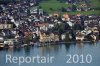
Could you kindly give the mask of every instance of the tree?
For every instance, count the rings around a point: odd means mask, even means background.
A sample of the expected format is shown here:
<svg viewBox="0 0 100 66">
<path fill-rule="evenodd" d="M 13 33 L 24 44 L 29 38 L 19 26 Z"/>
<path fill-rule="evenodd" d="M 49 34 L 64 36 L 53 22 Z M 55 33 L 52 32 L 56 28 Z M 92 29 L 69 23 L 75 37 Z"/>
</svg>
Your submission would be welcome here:
<svg viewBox="0 0 100 66">
<path fill-rule="evenodd" d="M 76 11 L 77 10 L 77 6 L 76 5 L 72 5 L 72 11 Z"/>
<path fill-rule="evenodd" d="M 62 34 L 65 30 L 64 31 L 65 27 L 64 23 L 58 24 L 59 23 L 55 24 L 54 30 L 59 32 L 59 34 Z"/>
<path fill-rule="evenodd" d="M 63 7 L 61 7 L 61 11 L 64 12 L 66 12 L 66 9 Z"/>
</svg>

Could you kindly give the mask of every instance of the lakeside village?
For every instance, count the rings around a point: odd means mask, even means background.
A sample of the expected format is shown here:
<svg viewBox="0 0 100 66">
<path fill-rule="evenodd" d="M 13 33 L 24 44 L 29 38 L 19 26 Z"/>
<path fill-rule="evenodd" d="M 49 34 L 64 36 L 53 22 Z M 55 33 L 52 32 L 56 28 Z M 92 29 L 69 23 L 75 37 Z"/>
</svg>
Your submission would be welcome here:
<svg viewBox="0 0 100 66">
<path fill-rule="evenodd" d="M 88 41 L 95 42 L 100 40 L 100 15 L 83 15 L 79 13 L 79 14 L 74 15 L 66 14 L 68 13 L 62 14 L 57 13 L 51 14 L 45 13 L 43 9 L 37 8 L 39 7 L 34 6 L 34 2 L 27 3 L 25 2 L 19 2 L 21 3 L 12 4 L 12 3 L 5 5 L 0 5 L 0 49 L 4 48 L 17 47 L 23 47 L 28 45 L 37 46 L 42 46 L 54 43 L 63 42 L 67 42 L 78 41 L 82 42 L 84 41 Z"/>
</svg>

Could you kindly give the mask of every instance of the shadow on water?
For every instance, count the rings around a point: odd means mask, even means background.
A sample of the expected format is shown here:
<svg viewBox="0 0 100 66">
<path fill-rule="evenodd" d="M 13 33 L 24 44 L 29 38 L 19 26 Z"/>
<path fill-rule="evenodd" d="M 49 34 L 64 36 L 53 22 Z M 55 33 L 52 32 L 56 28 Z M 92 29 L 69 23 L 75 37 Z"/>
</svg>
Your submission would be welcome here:
<svg viewBox="0 0 100 66">
<path fill-rule="evenodd" d="M 82 47 L 83 49 L 85 45 L 94 46 L 95 46 L 100 42 L 94 42 L 96 43 L 92 42 L 88 41 L 90 42 L 72 42 L 64 43 L 66 51 L 68 52 L 69 51 L 71 46 L 76 46 L 81 49 Z"/>
<path fill-rule="evenodd" d="M 71 45 L 75 45 L 75 43 L 66 43 L 64 44 L 67 52 L 68 51 L 69 51 Z"/>
<path fill-rule="evenodd" d="M 30 55 L 30 46 L 25 46 L 24 49 L 25 55 Z"/>
<path fill-rule="evenodd" d="M 42 54 L 48 54 L 52 53 L 57 54 L 59 51 L 61 47 L 61 45 L 48 45 L 50 46 L 41 47 L 41 50 Z"/>
<path fill-rule="evenodd" d="M 38 47 L 36 50 L 36 47 L 26 46 L 22 48 L 13 48 L 2 50 L 0 50 L 1 51 L 9 51 L 14 53 L 17 52 L 22 52 L 22 50 L 25 54 L 26 55 L 30 55 L 30 52 L 32 52 L 35 53 L 38 49 L 42 54 L 42 55 L 46 54 L 50 54 L 54 53 L 55 54 L 59 53 L 60 50 L 64 48 L 67 52 L 69 52 L 72 45 L 73 46 L 75 47 L 76 46 L 81 49 L 82 48 L 86 45 L 95 46 L 97 46 L 95 45 L 100 43 L 96 42 L 97 43 L 89 42 L 78 43 L 74 42 L 68 42 L 70 43 L 66 43 L 56 44 L 58 45 L 55 44 L 41 47 Z M 34 48 L 36 51 L 34 52 Z"/>
<path fill-rule="evenodd" d="M 21 50 L 21 48 L 14 48 L 14 50 L 13 48 L 14 52 L 20 52 Z"/>
</svg>

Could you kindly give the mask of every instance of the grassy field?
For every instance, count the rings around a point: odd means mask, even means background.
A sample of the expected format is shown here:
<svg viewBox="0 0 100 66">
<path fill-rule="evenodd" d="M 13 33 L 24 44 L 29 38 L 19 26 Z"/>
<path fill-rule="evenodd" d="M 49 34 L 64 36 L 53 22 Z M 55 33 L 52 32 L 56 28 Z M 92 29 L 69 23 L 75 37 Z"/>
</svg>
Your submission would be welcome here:
<svg viewBox="0 0 100 66">
<path fill-rule="evenodd" d="M 100 0 L 90 0 L 91 2 L 92 7 L 99 7 L 100 9 Z"/>
<path fill-rule="evenodd" d="M 60 3 L 59 1 L 54 0 L 51 0 L 47 1 L 42 1 L 40 4 L 40 5 L 46 12 L 50 13 L 54 12 L 58 12 L 61 7 L 67 7 L 71 5 L 69 5 L 64 3 Z M 49 9 L 52 8 L 52 10 Z"/>
<path fill-rule="evenodd" d="M 41 9 L 45 9 L 43 10 L 49 13 L 62 13 L 59 9 L 62 7 L 66 8 L 73 5 L 69 4 L 61 3 L 59 1 L 55 0 L 46 0 L 48 1 L 43 1 L 38 5 L 41 7 L 43 8 Z M 77 12 L 79 11 L 73 12 L 67 12 L 70 14 L 75 14 L 79 13 L 88 15 L 91 14 L 100 14 L 100 10 L 97 10 L 93 11 L 89 11 L 83 12 L 85 11 L 81 12 Z M 90 0 L 91 2 L 90 1 L 91 7 L 100 7 L 99 3 L 100 1 L 100 0 Z M 78 3 L 77 5 L 79 5 Z"/>
</svg>

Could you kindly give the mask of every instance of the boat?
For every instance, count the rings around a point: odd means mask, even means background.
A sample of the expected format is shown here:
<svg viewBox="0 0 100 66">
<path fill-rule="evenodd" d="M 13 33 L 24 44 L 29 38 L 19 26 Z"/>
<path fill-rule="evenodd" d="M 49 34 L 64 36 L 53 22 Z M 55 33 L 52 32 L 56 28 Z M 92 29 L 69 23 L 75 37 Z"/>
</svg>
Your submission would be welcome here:
<svg viewBox="0 0 100 66">
<path fill-rule="evenodd" d="M 1 42 L 0 44 L 0 49 L 1 51 L 4 47 L 4 46 Z"/>
<path fill-rule="evenodd" d="M 91 40 L 92 42 L 96 42 L 97 38 L 95 35 L 91 35 Z"/>
<path fill-rule="evenodd" d="M 4 48 L 4 44 L 3 41 L 4 43 L 4 38 L 2 37 L 0 37 L 0 49 L 3 49 Z"/>
<path fill-rule="evenodd" d="M 82 42 L 84 39 L 84 34 L 83 34 L 80 32 L 79 31 L 76 35 L 76 41 L 78 41 Z"/>
</svg>

